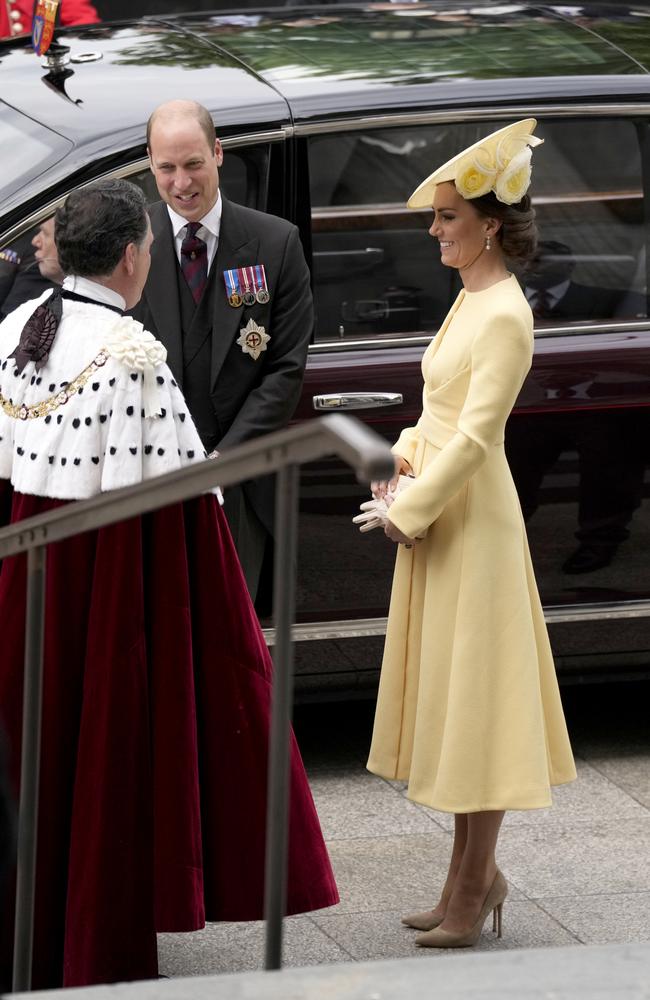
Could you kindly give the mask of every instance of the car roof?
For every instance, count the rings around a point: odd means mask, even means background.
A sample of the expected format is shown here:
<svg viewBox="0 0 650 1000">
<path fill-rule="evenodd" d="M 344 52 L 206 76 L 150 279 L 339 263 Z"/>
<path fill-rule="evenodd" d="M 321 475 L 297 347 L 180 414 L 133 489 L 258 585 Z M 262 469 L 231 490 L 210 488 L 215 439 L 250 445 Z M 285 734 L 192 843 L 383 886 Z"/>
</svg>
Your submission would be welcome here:
<svg viewBox="0 0 650 1000">
<path fill-rule="evenodd" d="M 220 130 L 247 123 L 252 127 L 339 116 L 362 110 L 508 101 L 523 102 L 538 98 L 647 94 L 650 89 L 650 7 L 621 8 L 592 4 L 582 7 L 488 3 L 454 4 L 435 2 L 387 2 L 352 6 L 330 5 L 177 15 L 59 31 L 59 40 L 70 46 L 73 60 L 93 51 L 102 56 L 98 61 L 75 64 L 65 86 L 69 100 L 50 85 L 26 41 L 0 43 L 3 101 L 74 142 L 87 141 L 89 132 L 114 137 L 116 132 L 142 138 L 142 125 L 158 102 L 177 97 L 196 97 L 214 113 Z"/>
<path fill-rule="evenodd" d="M 339 119 L 364 120 L 405 112 L 480 109 L 488 117 L 493 107 L 510 113 L 574 101 L 597 103 L 602 98 L 647 101 L 650 90 L 650 6 L 621 7 L 593 4 L 575 7 L 473 1 L 471 5 L 430 0 L 401 0 L 348 5 L 338 3 L 149 17 L 58 31 L 58 40 L 70 48 L 71 63 L 57 77 L 42 67 L 27 39 L 0 41 L 0 113 L 7 135 L 22 134 L 16 116 L 29 125 L 33 163 L 25 170 L 14 155 L 15 174 L 5 170 L 0 210 L 8 224 L 40 201 L 44 175 L 52 198 L 66 192 L 71 179 L 83 180 L 145 153 L 144 125 L 152 110 L 163 101 L 181 97 L 197 99 L 213 113 L 220 138 L 274 131 L 281 137 L 288 126 L 307 129 Z M 39 159 L 39 144 L 50 152 Z"/>
</svg>

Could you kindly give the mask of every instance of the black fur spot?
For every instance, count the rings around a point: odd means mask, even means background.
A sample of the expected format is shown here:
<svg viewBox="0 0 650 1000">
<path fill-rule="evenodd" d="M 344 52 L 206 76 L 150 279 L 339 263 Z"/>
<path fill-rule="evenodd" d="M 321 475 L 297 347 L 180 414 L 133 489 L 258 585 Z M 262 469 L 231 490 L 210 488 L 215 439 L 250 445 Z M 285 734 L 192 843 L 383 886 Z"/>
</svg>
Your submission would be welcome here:
<svg viewBox="0 0 650 1000">
<path fill-rule="evenodd" d="M 138 373 L 131 373 L 130 376 L 131 380 L 136 381 L 138 380 Z"/>
<path fill-rule="evenodd" d="M 145 455 L 147 455 L 151 454 L 152 450 L 152 445 L 147 445 L 144 447 L 144 451 Z"/>
<path fill-rule="evenodd" d="M 129 447 L 129 450 L 131 454 L 136 455 L 137 453 L 137 447 Z"/>
<path fill-rule="evenodd" d="M 77 456 L 74 460 L 74 464 L 75 466 L 79 466 L 81 462 L 81 459 L 78 457 Z"/>
<path fill-rule="evenodd" d="M 182 422 L 184 422 L 186 418 L 186 413 L 180 413 L 179 416 L 179 420 Z"/>
<path fill-rule="evenodd" d="M 59 424 L 61 423 L 63 419 L 63 415 L 62 414 L 58 414 L 57 417 L 57 424 Z"/>
<path fill-rule="evenodd" d="M 92 382 L 92 387 L 93 391 L 98 391 L 100 384 L 99 382 L 94 382 L 93 384 Z"/>
<path fill-rule="evenodd" d="M 193 459 L 195 455 L 195 451 L 193 450 L 188 450 L 187 453 L 187 455 L 189 459 Z"/>
<path fill-rule="evenodd" d="M 157 380 L 158 385 L 163 385 L 164 383 L 164 379 L 163 377 L 159 375 L 156 380 Z"/>
<path fill-rule="evenodd" d="M 50 392 L 54 392 L 56 388 L 56 386 L 54 383 L 50 383 L 52 384 L 49 384 L 48 388 Z"/>
<path fill-rule="evenodd" d="M 92 422 L 92 418 L 89 416 L 85 418 L 85 422 L 84 420 L 86 426 L 90 426 Z"/>
<path fill-rule="evenodd" d="M 99 457 L 95 456 L 93 456 L 91 460 L 92 460 L 93 464 L 96 464 L 96 466 L 99 462 Z"/>
<path fill-rule="evenodd" d="M 115 455 L 117 450 L 115 446 L 112 446 L 110 449 L 110 453 L 111 455 Z"/>
<path fill-rule="evenodd" d="M 79 418 L 74 418 L 72 422 L 72 424 L 73 428 L 78 429 L 80 425 L 81 422 Z"/>
<path fill-rule="evenodd" d="M 128 416 L 132 416 L 134 412 L 134 407 L 129 405 L 126 409 L 126 413 Z"/>
<path fill-rule="evenodd" d="M 107 419 L 107 418 L 106 414 L 100 414 L 99 418 L 100 422 L 101 423 L 105 423 Z"/>
<path fill-rule="evenodd" d="M 166 416 L 166 410 L 165 408 L 161 408 L 160 415 L 161 418 L 165 418 Z"/>
<path fill-rule="evenodd" d="M 61 465 L 64 466 L 65 466 L 67 462 L 67 458 L 66 457 L 62 457 L 61 460 Z"/>
<path fill-rule="evenodd" d="M 48 414 L 45 418 L 45 423 L 48 424 L 50 423 L 52 418 L 51 414 Z"/>
<path fill-rule="evenodd" d="M 37 458 L 37 454 L 33 452 L 30 455 L 31 460 L 35 460 Z"/>
<path fill-rule="evenodd" d="M 109 380 L 109 384 L 111 387 L 114 386 L 116 380 L 115 377 L 114 377 Z"/>
<path fill-rule="evenodd" d="M 160 457 L 161 456 L 164 454 L 164 448 L 160 447 L 157 449 L 157 453 Z"/>
<path fill-rule="evenodd" d="M 20 457 L 21 456 L 24 454 L 24 451 L 22 447 L 17 447 L 17 453 Z"/>
<path fill-rule="evenodd" d="M 49 464 L 53 464 L 55 459 L 55 456 L 51 455 L 48 458 L 48 460 Z"/>
</svg>

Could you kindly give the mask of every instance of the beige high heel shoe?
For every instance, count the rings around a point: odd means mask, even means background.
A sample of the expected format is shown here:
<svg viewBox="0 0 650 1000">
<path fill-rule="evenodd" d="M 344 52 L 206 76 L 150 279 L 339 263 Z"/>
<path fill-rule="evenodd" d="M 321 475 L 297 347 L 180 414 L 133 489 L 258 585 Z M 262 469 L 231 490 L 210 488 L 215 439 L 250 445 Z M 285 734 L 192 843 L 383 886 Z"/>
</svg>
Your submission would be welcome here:
<svg viewBox="0 0 650 1000">
<path fill-rule="evenodd" d="M 432 910 L 425 911 L 405 916 L 401 918 L 401 922 L 405 925 L 420 931 L 429 931 L 439 926 L 445 917 L 435 916 Z"/>
<path fill-rule="evenodd" d="M 487 894 L 477 920 L 474 925 L 469 931 L 462 933 L 452 933 L 438 927 L 418 936 L 415 941 L 417 945 L 423 947 L 452 948 L 469 947 L 474 945 L 478 941 L 485 921 L 489 913 L 493 911 L 493 929 L 497 934 L 498 939 L 502 937 L 502 909 L 508 890 L 507 882 L 501 872 L 497 870 L 494 880 Z"/>
</svg>

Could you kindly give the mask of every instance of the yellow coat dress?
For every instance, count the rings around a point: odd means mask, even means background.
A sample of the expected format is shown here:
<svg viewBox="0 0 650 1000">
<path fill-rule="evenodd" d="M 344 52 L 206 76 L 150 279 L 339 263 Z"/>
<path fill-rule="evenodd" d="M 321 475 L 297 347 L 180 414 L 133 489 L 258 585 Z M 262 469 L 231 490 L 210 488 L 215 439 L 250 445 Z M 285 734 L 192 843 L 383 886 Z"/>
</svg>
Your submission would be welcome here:
<svg viewBox="0 0 650 1000">
<path fill-rule="evenodd" d="M 374 730 L 368 769 L 386 778 L 408 780 L 408 798 L 434 808 L 455 813 L 547 807 L 551 804 L 550 786 L 574 780 L 576 774 L 518 498 L 504 452 L 504 427 L 531 364 L 533 348 L 532 312 L 513 275 L 480 292 L 462 291 L 423 357 L 423 412 L 416 426 L 405 430 L 392 450 L 410 462 L 417 479 L 391 505 L 389 518 L 407 537 L 426 536 L 411 548 L 398 547 Z"/>
</svg>

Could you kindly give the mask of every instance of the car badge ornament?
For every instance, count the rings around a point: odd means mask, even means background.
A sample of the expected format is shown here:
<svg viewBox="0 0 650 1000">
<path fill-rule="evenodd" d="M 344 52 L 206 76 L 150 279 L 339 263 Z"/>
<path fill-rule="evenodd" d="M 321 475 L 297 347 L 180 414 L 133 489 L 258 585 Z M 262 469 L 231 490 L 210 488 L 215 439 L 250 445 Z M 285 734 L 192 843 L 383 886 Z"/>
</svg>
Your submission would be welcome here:
<svg viewBox="0 0 650 1000">
<path fill-rule="evenodd" d="M 48 51 L 53 39 L 57 12 L 61 0 L 37 0 L 32 25 L 32 45 L 37 55 L 42 56 Z"/>
<path fill-rule="evenodd" d="M 267 349 L 267 345 L 271 338 L 265 331 L 264 327 L 259 325 L 251 318 L 248 322 L 246 326 L 240 329 L 240 335 L 237 342 L 241 348 L 243 353 L 248 354 L 255 360 L 259 359 L 260 354 Z"/>
</svg>

